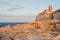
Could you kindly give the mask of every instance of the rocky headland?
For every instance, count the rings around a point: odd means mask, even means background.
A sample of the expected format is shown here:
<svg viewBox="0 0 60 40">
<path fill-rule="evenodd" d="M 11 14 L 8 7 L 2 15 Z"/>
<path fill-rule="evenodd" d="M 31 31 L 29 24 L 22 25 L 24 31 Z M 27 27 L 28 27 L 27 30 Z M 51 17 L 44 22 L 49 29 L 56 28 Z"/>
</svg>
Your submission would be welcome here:
<svg viewBox="0 0 60 40">
<path fill-rule="evenodd" d="M 45 10 L 42 14 L 41 12 L 40 14 L 36 16 L 36 21 L 34 22 L 32 22 L 24 24 L 18 24 L 14 26 L 10 26 L 2 27 L 0 29 L 0 40 L 60 40 L 60 20 L 58 20 L 59 15 L 58 17 L 57 14 L 58 13 L 60 13 L 60 10 L 53 12 L 52 7 L 50 4 L 49 9 Z M 55 15 L 54 17 L 54 13 L 56 13 Z"/>
</svg>

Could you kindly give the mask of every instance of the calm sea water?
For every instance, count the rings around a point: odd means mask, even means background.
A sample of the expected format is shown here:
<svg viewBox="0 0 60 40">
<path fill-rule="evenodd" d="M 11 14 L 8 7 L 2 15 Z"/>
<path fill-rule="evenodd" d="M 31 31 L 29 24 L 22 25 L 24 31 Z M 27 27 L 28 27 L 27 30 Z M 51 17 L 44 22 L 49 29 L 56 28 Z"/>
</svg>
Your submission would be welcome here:
<svg viewBox="0 0 60 40">
<path fill-rule="evenodd" d="M 17 24 L 24 24 L 29 22 L 10 22 L 12 23 L 4 22 L 6 23 L 2 22 L 4 23 L 0 23 L 0 27 L 9 26 L 13 26 Z"/>
</svg>

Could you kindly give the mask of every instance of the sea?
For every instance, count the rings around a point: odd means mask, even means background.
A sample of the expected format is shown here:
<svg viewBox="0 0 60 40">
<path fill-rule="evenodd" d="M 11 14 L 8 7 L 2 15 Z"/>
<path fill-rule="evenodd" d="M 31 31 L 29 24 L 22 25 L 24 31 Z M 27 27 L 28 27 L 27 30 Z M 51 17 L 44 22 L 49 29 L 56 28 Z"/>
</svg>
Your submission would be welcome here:
<svg viewBox="0 0 60 40">
<path fill-rule="evenodd" d="M 29 22 L 0 22 L 0 27 L 11 26 L 15 26 L 17 24 L 25 24 Z"/>
</svg>

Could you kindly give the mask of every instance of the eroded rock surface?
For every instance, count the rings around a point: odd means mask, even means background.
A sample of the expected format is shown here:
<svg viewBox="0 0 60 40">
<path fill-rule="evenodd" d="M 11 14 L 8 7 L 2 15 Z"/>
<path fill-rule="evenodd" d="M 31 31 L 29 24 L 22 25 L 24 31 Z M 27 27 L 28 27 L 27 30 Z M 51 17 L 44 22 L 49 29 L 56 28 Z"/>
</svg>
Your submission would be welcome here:
<svg viewBox="0 0 60 40">
<path fill-rule="evenodd" d="M 54 29 L 54 25 L 46 22 L 47 21 L 42 21 L 40 22 L 35 22 L 24 24 L 23 25 L 17 24 L 16 26 L 8 27 L 1 27 L 0 30 L 0 40 L 53 40 L 55 36 L 56 37 L 59 33 L 60 32 L 56 30 L 52 30 Z M 5 38 L 5 36 L 6 36 L 6 37 Z"/>
<path fill-rule="evenodd" d="M 35 21 L 43 21 L 41 20 L 45 21 L 43 20 L 49 20 L 53 19 L 60 20 L 60 9 L 59 9 L 55 11 L 53 11 L 53 9 L 51 5 L 50 4 L 49 9 L 47 9 L 37 15 Z"/>
<path fill-rule="evenodd" d="M 57 20 L 57 19 L 60 19 L 60 18 L 59 18 L 60 16 L 58 14 L 60 13 L 60 10 L 56 11 L 56 12 L 54 12 L 52 11 L 52 6 L 50 4 L 49 9 L 46 10 L 44 12 L 40 14 L 36 17 L 36 21 L 35 22 L 31 22 L 31 23 L 23 24 L 22 26 L 21 24 L 18 24 L 14 26 L 5 26 L 5 27 L 2 27 L 0 28 L 0 40 L 60 40 L 60 35 L 59 34 L 60 34 L 60 20 Z M 52 13 L 55 13 L 55 14 Z M 45 14 L 44 14 L 45 13 Z M 58 13 L 58 14 L 57 13 Z M 56 15 L 55 14 L 56 14 Z M 54 16 L 55 15 L 55 16 Z M 58 15 L 58 16 L 57 15 Z M 55 17 L 56 16 L 56 17 Z"/>
</svg>

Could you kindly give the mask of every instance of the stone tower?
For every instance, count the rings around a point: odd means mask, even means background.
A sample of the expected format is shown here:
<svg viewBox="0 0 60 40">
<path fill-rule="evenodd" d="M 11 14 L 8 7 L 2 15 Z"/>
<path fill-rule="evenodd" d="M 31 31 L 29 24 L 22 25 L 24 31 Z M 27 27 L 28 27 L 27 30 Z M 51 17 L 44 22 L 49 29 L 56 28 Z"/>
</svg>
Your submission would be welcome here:
<svg viewBox="0 0 60 40">
<path fill-rule="evenodd" d="M 47 9 L 44 11 L 45 15 L 45 20 L 52 20 L 53 18 L 53 12 L 52 5 L 49 5 L 49 9 Z"/>
</svg>

